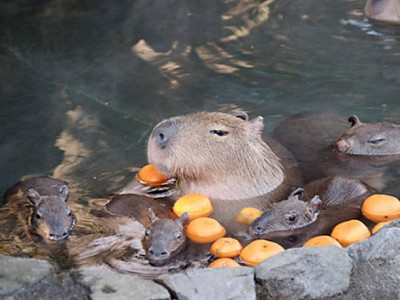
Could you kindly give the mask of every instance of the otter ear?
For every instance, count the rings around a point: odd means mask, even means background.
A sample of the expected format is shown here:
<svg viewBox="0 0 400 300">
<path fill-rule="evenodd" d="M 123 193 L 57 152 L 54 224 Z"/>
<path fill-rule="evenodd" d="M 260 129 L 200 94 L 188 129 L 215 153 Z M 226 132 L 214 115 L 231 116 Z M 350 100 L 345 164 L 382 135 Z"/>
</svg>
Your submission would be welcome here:
<svg viewBox="0 0 400 300">
<path fill-rule="evenodd" d="M 64 185 L 62 186 L 61 186 L 59 190 L 61 199 L 65 202 L 68 200 L 69 194 L 69 190 L 68 186 Z"/>
<path fill-rule="evenodd" d="M 29 201 L 37 207 L 40 203 L 42 200 L 41 196 L 40 195 L 35 189 L 31 188 L 29 189 L 28 189 L 26 193 L 26 197 L 27 197 Z"/>
<path fill-rule="evenodd" d="M 241 119 L 245 121 L 248 121 L 249 119 L 248 114 L 246 112 L 242 111 L 233 111 L 235 112 L 231 112 L 231 116 L 232 115 Z"/>
<path fill-rule="evenodd" d="M 359 116 L 353 115 L 348 118 L 348 123 L 349 121 L 351 123 L 351 127 L 358 126 L 362 124 L 362 123 L 358 117 Z"/>
<path fill-rule="evenodd" d="M 317 195 L 313 197 L 307 205 L 312 215 L 315 216 L 319 214 L 322 205 L 322 201 L 318 195 Z"/>
<path fill-rule="evenodd" d="M 254 118 L 251 120 L 249 122 L 251 129 L 251 133 L 253 137 L 261 137 L 264 127 L 263 117 L 259 116 L 255 118 Z"/>
</svg>

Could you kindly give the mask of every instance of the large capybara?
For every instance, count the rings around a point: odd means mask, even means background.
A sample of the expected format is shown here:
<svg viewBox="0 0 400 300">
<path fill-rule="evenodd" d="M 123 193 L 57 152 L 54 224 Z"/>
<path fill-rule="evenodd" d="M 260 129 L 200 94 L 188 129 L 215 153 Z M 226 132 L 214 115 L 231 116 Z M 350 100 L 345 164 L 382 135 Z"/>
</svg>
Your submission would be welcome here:
<svg viewBox="0 0 400 300">
<path fill-rule="evenodd" d="M 290 195 L 288 199 L 274 204 L 250 225 L 249 230 L 250 235 L 256 239 L 266 239 L 274 241 L 286 248 L 302 246 L 306 241 L 313 237 L 324 234 L 330 234 L 334 226 L 341 222 L 357 218 L 362 218 L 361 207 L 366 198 L 375 192 L 375 191 L 357 179 L 340 177 L 319 179 L 306 185 L 304 189 L 297 189 Z"/>
<path fill-rule="evenodd" d="M 352 126 L 350 129 L 345 117 L 333 112 L 311 111 L 297 114 L 285 120 L 276 127 L 273 132 L 273 138 L 280 142 L 292 153 L 299 163 L 306 182 L 329 176 L 341 176 L 358 178 L 377 190 L 381 190 L 387 185 L 386 170 L 389 164 L 399 160 L 400 156 L 394 153 L 395 146 L 400 136 L 396 135 L 397 125 L 382 123 L 361 123 L 356 116 L 352 116 L 348 119 Z"/>
<path fill-rule="evenodd" d="M 366 16 L 371 19 L 379 21 L 394 23 L 400 23 L 400 0 L 368 0 L 365 7 L 364 11 Z"/>
<path fill-rule="evenodd" d="M 259 117 L 249 120 L 247 114 L 242 112 L 231 114 L 216 112 L 201 112 L 171 118 L 161 122 L 153 129 L 148 142 L 148 160 L 168 176 L 177 178 L 176 195 L 199 193 L 208 196 L 212 201 L 214 208 L 213 216 L 231 231 L 243 228 L 234 221 L 236 215 L 242 208 L 250 206 L 262 209 L 268 208 L 272 203 L 287 196 L 293 186 L 298 186 L 303 181 L 297 163 L 288 151 L 276 142 L 272 141 L 268 144 L 261 138 L 264 126 L 263 118 Z"/>
</svg>

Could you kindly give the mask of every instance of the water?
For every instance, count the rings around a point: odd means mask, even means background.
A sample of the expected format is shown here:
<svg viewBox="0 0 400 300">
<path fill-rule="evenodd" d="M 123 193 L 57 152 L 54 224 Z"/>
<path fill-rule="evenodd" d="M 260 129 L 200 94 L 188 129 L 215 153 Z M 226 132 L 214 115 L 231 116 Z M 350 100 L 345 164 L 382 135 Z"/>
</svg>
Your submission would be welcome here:
<svg viewBox="0 0 400 300">
<path fill-rule="evenodd" d="M 374 23 L 365 19 L 362 12 L 365 0 L 199 1 L 159 0 L 120 1 L 116 4 L 109 1 L 20 1 L 0 3 L 0 94 L 2 108 L 0 112 L 1 139 L 0 194 L 26 174 L 50 174 L 70 181 L 74 189 L 86 194 L 103 195 L 115 192 L 131 178 L 134 169 L 146 163 L 146 140 L 152 127 L 166 117 L 190 112 L 241 109 L 253 116 L 261 115 L 265 117 L 267 136 L 275 125 L 289 116 L 302 111 L 316 109 L 336 111 L 346 117 L 356 113 L 362 120 L 400 122 L 399 92 L 400 88 L 400 38 L 398 26 Z"/>
</svg>

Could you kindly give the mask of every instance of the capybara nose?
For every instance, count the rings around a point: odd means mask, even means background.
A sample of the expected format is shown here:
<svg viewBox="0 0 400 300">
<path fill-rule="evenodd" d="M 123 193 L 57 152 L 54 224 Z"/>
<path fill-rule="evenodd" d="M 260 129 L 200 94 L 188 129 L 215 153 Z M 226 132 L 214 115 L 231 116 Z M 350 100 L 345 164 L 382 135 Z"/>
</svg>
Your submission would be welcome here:
<svg viewBox="0 0 400 300">
<path fill-rule="evenodd" d="M 147 256 L 150 263 L 150 264 L 155 265 L 160 265 L 162 264 L 169 259 L 170 256 L 169 255 L 167 251 L 163 250 L 158 250 L 151 248 L 148 251 Z"/>
<path fill-rule="evenodd" d="M 346 152 L 350 147 L 350 145 L 343 139 L 339 139 L 336 144 L 337 147 L 340 152 Z"/>
<path fill-rule="evenodd" d="M 261 226 L 257 225 L 253 226 L 251 226 L 249 227 L 249 231 L 250 235 L 255 236 L 260 236 L 264 234 L 265 232 L 265 228 Z"/>
<path fill-rule="evenodd" d="M 170 122 L 166 122 L 161 124 L 157 127 L 154 130 L 152 135 L 153 135 L 158 146 L 162 149 L 164 149 L 167 145 L 171 138 L 177 133 L 178 129 L 176 124 Z"/>
<path fill-rule="evenodd" d="M 61 233 L 51 232 L 49 234 L 49 239 L 53 241 L 57 241 L 61 240 L 66 239 L 70 236 L 69 235 L 67 231 L 65 231 Z"/>
</svg>

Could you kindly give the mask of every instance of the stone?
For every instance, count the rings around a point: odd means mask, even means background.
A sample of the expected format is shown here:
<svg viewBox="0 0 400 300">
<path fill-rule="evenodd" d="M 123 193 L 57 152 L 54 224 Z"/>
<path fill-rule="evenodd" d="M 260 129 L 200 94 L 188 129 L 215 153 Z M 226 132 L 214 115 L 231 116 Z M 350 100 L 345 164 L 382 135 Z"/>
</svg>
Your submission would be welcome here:
<svg viewBox="0 0 400 300">
<path fill-rule="evenodd" d="M 213 299 L 256 299 L 256 295 L 253 269 L 248 267 L 235 267 L 231 268 L 215 268 L 191 270 L 175 274 L 165 274 L 158 277 L 157 282 L 159 282 L 170 290 L 173 297 L 179 299 L 194 299 L 199 300 L 204 299 L 208 300 Z"/>
<path fill-rule="evenodd" d="M 26 258 L 14 257 L 2 255 L 0 253 L 0 296 L 6 295 L 35 284 L 50 275 L 54 272 L 54 267 L 49 262 L 45 260 Z"/>
<path fill-rule="evenodd" d="M 91 267 L 81 267 L 78 271 L 80 279 L 80 283 L 91 290 L 90 298 L 94 300 L 101 300 L 118 299 L 122 300 L 127 299 L 132 300 L 136 299 L 140 300 L 147 299 L 171 299 L 170 295 L 167 289 L 151 280 L 143 279 L 137 276 L 118 273 L 105 266 L 95 266 Z"/>
<path fill-rule="evenodd" d="M 351 287 L 346 297 L 348 299 L 354 299 L 354 297 L 361 299 L 400 299 L 400 228 L 392 227 L 385 227 L 380 230 L 370 238 L 359 242 L 348 247 L 347 251 L 349 255 L 354 261 L 354 266 L 351 278 Z"/>
<path fill-rule="evenodd" d="M 310 299 L 319 299 L 333 296 L 344 293 L 348 289 L 350 282 L 350 276 L 352 268 L 352 260 L 343 249 L 336 246 L 332 245 L 330 246 L 314 247 L 296 248 L 287 250 L 269 258 L 255 267 L 256 279 L 260 285 L 258 292 L 258 297 L 264 299 L 301 299 L 305 298 Z"/>
</svg>

